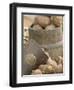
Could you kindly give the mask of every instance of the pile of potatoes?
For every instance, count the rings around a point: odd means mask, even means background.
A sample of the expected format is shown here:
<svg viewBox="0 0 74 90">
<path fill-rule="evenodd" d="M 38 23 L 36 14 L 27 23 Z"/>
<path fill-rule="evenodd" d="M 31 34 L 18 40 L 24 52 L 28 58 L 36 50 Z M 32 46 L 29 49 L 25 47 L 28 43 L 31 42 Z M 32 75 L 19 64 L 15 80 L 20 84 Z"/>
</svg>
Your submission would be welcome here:
<svg viewBox="0 0 74 90">
<path fill-rule="evenodd" d="M 32 75 L 41 74 L 48 74 L 59 73 L 63 73 L 63 58 L 60 56 L 58 56 L 58 62 L 56 62 L 56 61 L 51 59 L 51 57 L 49 57 L 46 64 L 41 65 L 36 69 L 31 71 L 33 72 L 31 73 Z"/>
<path fill-rule="evenodd" d="M 34 30 L 53 30 L 58 28 L 56 27 L 60 27 L 62 24 L 62 16 L 36 16 L 32 27 Z"/>
</svg>

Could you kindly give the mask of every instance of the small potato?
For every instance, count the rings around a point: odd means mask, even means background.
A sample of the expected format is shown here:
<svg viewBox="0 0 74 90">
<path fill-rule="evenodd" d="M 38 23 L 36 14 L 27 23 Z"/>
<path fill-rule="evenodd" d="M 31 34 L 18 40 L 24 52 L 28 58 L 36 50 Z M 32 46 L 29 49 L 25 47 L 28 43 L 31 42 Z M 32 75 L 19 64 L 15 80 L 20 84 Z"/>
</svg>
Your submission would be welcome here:
<svg viewBox="0 0 74 90">
<path fill-rule="evenodd" d="M 38 24 L 44 28 L 51 23 L 50 17 L 44 16 L 37 16 L 35 19 L 35 23 L 33 24 Z"/>
<path fill-rule="evenodd" d="M 48 61 L 47 59 L 47 64 L 50 65 L 52 65 L 56 70 L 57 68 L 57 64 L 55 60 L 53 60 L 49 57 Z"/>
<path fill-rule="evenodd" d="M 59 20 L 60 18 L 60 23 L 63 24 L 63 16 L 58 16 Z"/>
<path fill-rule="evenodd" d="M 55 72 L 59 73 L 63 73 L 63 65 L 62 64 L 58 64 L 57 69 L 57 71 Z"/>
<path fill-rule="evenodd" d="M 40 65 L 39 68 L 42 72 L 44 75 L 46 68 L 49 66 L 45 64 L 46 65 Z"/>
<path fill-rule="evenodd" d="M 50 25 L 49 25 L 44 29 L 47 30 L 54 30 L 55 28 L 56 27 L 52 24 Z"/>
<path fill-rule="evenodd" d="M 32 75 L 38 74 L 42 74 L 41 70 L 39 69 L 35 69 L 37 70 L 32 70 Z"/>
<path fill-rule="evenodd" d="M 38 25 L 34 25 L 33 28 L 35 30 L 42 30 L 42 27 L 41 26 L 37 24 Z"/>
<path fill-rule="evenodd" d="M 56 60 L 57 64 L 62 64 L 63 66 L 63 57 L 62 56 L 58 56 Z"/>
<path fill-rule="evenodd" d="M 63 57 L 59 56 L 58 57 L 58 64 L 63 64 Z"/>
<path fill-rule="evenodd" d="M 50 65 L 40 65 L 39 68 L 42 72 L 44 74 L 50 74 L 55 72 L 54 68 Z"/>
<path fill-rule="evenodd" d="M 46 70 L 47 75 L 48 74 L 55 73 L 55 68 L 53 66 L 49 65 L 48 66 Z"/>
<path fill-rule="evenodd" d="M 53 19 L 53 23 L 56 27 L 60 27 L 61 23 L 59 16 L 54 16 Z"/>
</svg>

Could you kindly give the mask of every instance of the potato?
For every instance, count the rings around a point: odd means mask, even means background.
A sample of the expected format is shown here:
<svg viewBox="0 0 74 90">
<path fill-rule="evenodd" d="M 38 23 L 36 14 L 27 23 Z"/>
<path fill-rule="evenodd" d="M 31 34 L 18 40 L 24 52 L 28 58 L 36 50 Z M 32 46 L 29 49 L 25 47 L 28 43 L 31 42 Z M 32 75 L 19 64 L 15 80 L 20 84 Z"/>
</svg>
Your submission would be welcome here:
<svg viewBox="0 0 74 90">
<path fill-rule="evenodd" d="M 62 64 L 58 64 L 57 69 L 57 71 L 55 72 L 59 73 L 63 73 L 63 65 Z"/>
<path fill-rule="evenodd" d="M 63 66 L 63 57 L 62 56 L 58 56 L 56 61 L 58 65 L 59 64 L 62 64 Z"/>
<path fill-rule="evenodd" d="M 34 25 L 33 28 L 35 30 L 42 30 L 42 27 L 41 26 L 37 24 L 38 25 Z"/>
<path fill-rule="evenodd" d="M 48 74 L 55 73 L 55 68 L 53 66 L 49 65 L 48 66 L 46 70 L 47 75 Z"/>
<path fill-rule="evenodd" d="M 60 64 L 63 64 L 63 57 L 59 56 L 58 55 L 59 61 L 58 63 Z"/>
<path fill-rule="evenodd" d="M 46 65 L 40 65 L 39 68 L 42 72 L 43 74 L 47 74 L 54 73 L 55 72 L 54 68 L 50 65 L 48 65 L 44 64 Z"/>
<path fill-rule="evenodd" d="M 29 29 L 30 27 L 34 22 L 34 20 L 29 16 L 23 16 L 23 28 L 25 29 Z"/>
<path fill-rule="evenodd" d="M 55 60 L 53 60 L 49 57 L 48 61 L 47 59 L 47 64 L 50 65 L 52 65 L 56 70 L 57 68 L 57 64 Z"/>
<path fill-rule="evenodd" d="M 54 30 L 55 28 L 56 27 L 52 24 L 50 25 L 49 25 L 44 29 L 47 30 Z"/>
<path fill-rule="evenodd" d="M 53 19 L 53 23 L 56 27 L 60 27 L 61 23 L 59 16 L 54 16 Z"/>
<path fill-rule="evenodd" d="M 56 16 L 60 19 L 60 23 L 63 24 L 63 16 Z"/>
<path fill-rule="evenodd" d="M 37 16 L 35 19 L 35 23 L 33 24 L 38 24 L 44 28 L 51 23 L 50 17 L 44 16 Z"/>
<path fill-rule="evenodd" d="M 46 69 L 48 65 L 44 64 L 46 65 L 40 65 L 39 68 L 42 72 L 44 74 L 45 73 L 45 69 Z"/>
<path fill-rule="evenodd" d="M 37 70 L 32 70 L 32 75 L 38 74 L 42 74 L 41 70 L 39 69 L 35 69 Z"/>
</svg>

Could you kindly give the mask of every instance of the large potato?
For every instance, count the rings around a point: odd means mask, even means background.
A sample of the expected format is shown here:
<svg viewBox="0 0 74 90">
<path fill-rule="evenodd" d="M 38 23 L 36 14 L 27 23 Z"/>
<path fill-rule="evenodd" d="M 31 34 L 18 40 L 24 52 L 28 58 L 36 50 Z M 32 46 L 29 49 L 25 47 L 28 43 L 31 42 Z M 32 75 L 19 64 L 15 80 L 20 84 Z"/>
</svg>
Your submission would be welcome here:
<svg viewBox="0 0 74 90">
<path fill-rule="evenodd" d="M 38 24 L 44 28 L 51 23 L 50 17 L 44 16 L 37 16 L 35 19 L 35 24 Z"/>
</svg>

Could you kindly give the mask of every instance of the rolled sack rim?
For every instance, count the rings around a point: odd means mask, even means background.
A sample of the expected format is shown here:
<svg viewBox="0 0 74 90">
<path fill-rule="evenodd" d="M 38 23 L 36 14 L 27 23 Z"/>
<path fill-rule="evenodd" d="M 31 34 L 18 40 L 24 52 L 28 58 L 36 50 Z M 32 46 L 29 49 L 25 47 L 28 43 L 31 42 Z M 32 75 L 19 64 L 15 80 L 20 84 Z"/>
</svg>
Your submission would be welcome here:
<svg viewBox="0 0 74 90">
<path fill-rule="evenodd" d="M 27 29 L 29 29 L 30 30 L 40 32 L 38 31 L 42 32 L 45 31 L 43 32 L 50 31 L 54 31 L 61 30 L 62 32 L 62 27 L 55 27 L 55 28 L 51 30 L 52 29 L 46 29 L 48 30 L 43 29 L 39 30 L 41 29 L 34 29 L 31 27 Z"/>
</svg>

